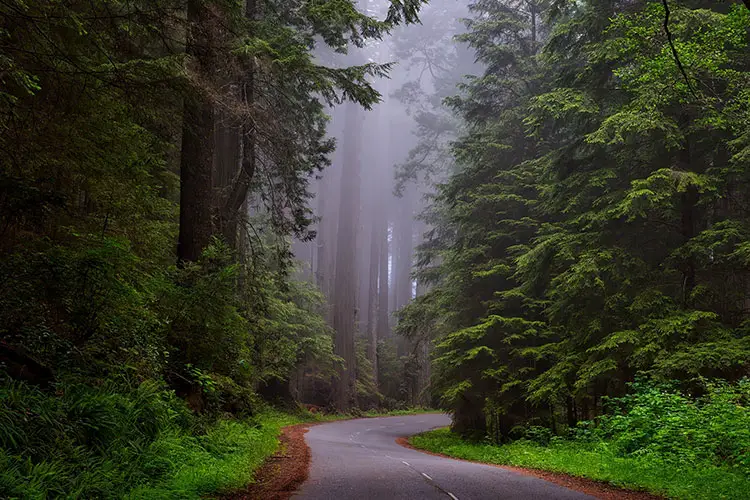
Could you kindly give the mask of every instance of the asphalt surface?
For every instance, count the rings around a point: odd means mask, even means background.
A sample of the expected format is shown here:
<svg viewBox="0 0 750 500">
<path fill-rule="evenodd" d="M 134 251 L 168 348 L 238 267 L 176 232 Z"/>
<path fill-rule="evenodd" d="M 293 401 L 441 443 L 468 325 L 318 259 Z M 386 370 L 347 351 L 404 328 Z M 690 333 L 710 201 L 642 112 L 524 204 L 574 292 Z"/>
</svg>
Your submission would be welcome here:
<svg viewBox="0 0 750 500">
<path fill-rule="evenodd" d="M 447 415 L 427 414 L 411 416 L 363 419 L 329 423 L 312 427 L 305 436 L 312 453 L 312 463 L 309 477 L 294 498 L 323 500 L 366 499 L 452 499 L 456 500 L 487 499 L 534 499 L 591 500 L 593 497 L 538 479 L 491 466 L 439 457 L 402 447 L 395 442 L 397 438 L 449 425 L 450 419 Z"/>
</svg>

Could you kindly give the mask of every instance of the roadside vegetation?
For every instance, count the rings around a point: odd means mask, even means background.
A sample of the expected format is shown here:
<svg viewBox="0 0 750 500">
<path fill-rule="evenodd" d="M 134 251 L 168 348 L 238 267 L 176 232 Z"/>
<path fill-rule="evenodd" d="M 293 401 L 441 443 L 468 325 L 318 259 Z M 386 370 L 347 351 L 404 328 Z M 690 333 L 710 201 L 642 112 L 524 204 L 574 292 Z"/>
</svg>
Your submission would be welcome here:
<svg viewBox="0 0 750 500">
<path fill-rule="evenodd" d="M 174 393 L 155 383 L 145 382 L 133 387 L 107 385 L 96 387 L 73 383 L 57 386 L 58 397 L 48 395 L 28 384 L 4 380 L 0 389 L 0 444 L 0 495 L 4 498 L 196 498 L 204 494 L 241 488 L 252 481 L 254 471 L 266 457 L 276 451 L 280 427 L 317 418 L 309 414 L 292 415 L 266 408 L 255 415 L 233 420 L 196 416 Z"/>
<path fill-rule="evenodd" d="M 195 415 L 183 402 L 164 386 L 149 381 L 130 386 L 110 382 L 99 387 L 71 383 L 57 385 L 56 396 L 51 396 L 28 384 L 5 379 L 0 386 L 0 485 L 1 498 L 36 499 L 63 497 L 71 498 L 198 498 L 202 495 L 238 490 L 252 482 L 254 472 L 278 447 L 278 438 L 282 427 L 305 422 L 323 422 L 357 417 L 364 414 L 317 414 L 304 409 L 281 411 L 259 403 L 257 414 L 231 419 Z M 366 416 L 413 414 L 428 410 L 413 409 L 388 412 L 367 411 Z"/>
<path fill-rule="evenodd" d="M 412 437 L 409 443 L 418 448 L 463 459 L 563 473 L 609 483 L 619 487 L 645 491 L 675 499 L 750 499 L 750 381 L 744 380 L 732 385 L 721 383 L 707 385 L 705 393 L 695 400 L 675 390 L 673 386 L 642 383 L 634 384 L 632 395 L 607 401 L 610 412 L 592 421 L 582 422 L 563 436 L 555 435 L 546 427 L 531 426 L 514 428 L 513 439 L 499 445 L 490 440 L 470 441 L 447 429 L 436 430 Z"/>
<path fill-rule="evenodd" d="M 261 461 L 276 449 L 281 426 L 320 417 L 297 411 L 299 401 L 320 405 L 330 412 L 391 410 L 408 406 L 400 381 L 404 380 L 405 354 L 389 343 L 390 362 L 367 365 L 365 351 L 378 348 L 352 319 L 343 343 L 335 344 L 330 301 L 292 252 L 292 240 L 305 243 L 314 237 L 314 217 L 309 207 L 317 176 L 331 161 L 335 141 L 327 131 L 329 115 L 346 101 L 352 109 L 371 108 L 381 97 L 372 84 L 389 66 L 332 57 L 385 36 L 399 25 L 415 23 L 422 1 L 381 1 L 378 12 L 362 12 L 353 0 L 320 6 L 298 1 L 146 0 L 59 1 L 13 0 L 0 3 L 0 498 L 187 498 L 244 487 Z M 334 405 L 337 386 L 351 382 L 352 393 L 345 406 Z M 372 382 L 378 377 L 396 382 L 387 389 Z"/>
<path fill-rule="evenodd" d="M 423 215 L 431 224 L 430 239 L 419 248 L 417 278 L 429 283 L 428 291 L 399 311 L 398 331 L 408 338 L 433 346 L 431 389 L 440 406 L 454 416 L 453 435 L 443 431 L 413 439 L 416 445 L 457 456 L 576 474 L 680 498 L 750 498 L 750 454 L 747 378 L 750 373 L 750 339 L 747 284 L 750 274 L 750 212 L 743 200 L 750 184 L 750 58 L 750 2 L 601 1 L 557 2 L 472 1 L 464 40 L 483 66 L 477 76 L 463 81 L 458 94 L 443 101 L 462 124 L 449 147 L 453 159 Z M 434 175 L 430 164 L 416 166 L 423 175 Z"/>
<path fill-rule="evenodd" d="M 482 450 L 530 466 L 556 468 L 674 495 L 744 496 L 749 469 L 750 274 L 750 1 L 652 0 L 2 0 L 0 4 L 0 498 L 184 498 L 241 487 L 276 446 L 279 429 L 290 422 L 405 413 L 413 405 L 435 406 L 455 416 L 453 430 L 472 445 L 442 432 L 427 436 L 463 450 Z M 326 415 L 298 414 L 299 403 L 313 405 Z"/>
</svg>

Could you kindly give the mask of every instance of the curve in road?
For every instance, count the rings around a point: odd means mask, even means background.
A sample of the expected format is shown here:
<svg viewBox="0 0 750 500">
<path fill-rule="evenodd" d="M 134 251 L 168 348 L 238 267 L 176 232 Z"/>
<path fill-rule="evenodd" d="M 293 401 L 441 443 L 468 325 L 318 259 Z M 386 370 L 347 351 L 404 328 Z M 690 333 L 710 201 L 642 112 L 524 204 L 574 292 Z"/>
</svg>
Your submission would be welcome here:
<svg viewBox="0 0 750 500">
<path fill-rule="evenodd" d="M 448 415 L 424 414 L 411 416 L 375 418 L 335 422 L 312 427 L 305 437 L 312 453 L 312 465 L 308 479 L 294 498 L 314 500 L 375 499 L 434 499 L 438 500 L 527 499 L 591 500 L 593 497 L 535 478 L 492 466 L 456 460 L 422 453 L 398 445 L 395 439 L 451 424 Z"/>
</svg>

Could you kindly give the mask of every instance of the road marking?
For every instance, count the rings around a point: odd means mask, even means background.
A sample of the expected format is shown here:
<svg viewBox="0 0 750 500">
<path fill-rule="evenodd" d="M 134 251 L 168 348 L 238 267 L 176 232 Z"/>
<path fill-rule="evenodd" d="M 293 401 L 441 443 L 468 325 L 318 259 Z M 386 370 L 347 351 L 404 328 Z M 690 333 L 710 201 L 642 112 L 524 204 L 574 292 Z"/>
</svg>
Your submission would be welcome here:
<svg viewBox="0 0 750 500">
<path fill-rule="evenodd" d="M 402 463 L 408 466 L 409 466 L 411 465 L 407 462 L 406 461 L 402 461 Z"/>
<path fill-rule="evenodd" d="M 449 492 L 446 493 L 454 500 L 459 500 L 455 495 Z"/>
<path fill-rule="evenodd" d="M 428 475 L 426 473 L 422 473 L 423 476 L 429 480 L 432 480 L 432 478 Z"/>
</svg>

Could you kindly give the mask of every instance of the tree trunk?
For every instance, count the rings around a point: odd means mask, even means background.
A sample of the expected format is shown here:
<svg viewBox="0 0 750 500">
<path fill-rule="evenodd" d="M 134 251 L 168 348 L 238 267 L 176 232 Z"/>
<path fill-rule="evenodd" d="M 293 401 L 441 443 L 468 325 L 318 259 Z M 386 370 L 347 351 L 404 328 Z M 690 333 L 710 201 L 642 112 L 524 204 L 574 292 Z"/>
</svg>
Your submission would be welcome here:
<svg viewBox="0 0 750 500">
<path fill-rule="evenodd" d="M 371 288 L 370 283 L 371 272 L 372 232 L 373 208 L 370 200 L 368 200 L 362 207 L 360 217 L 362 221 L 359 226 L 358 232 L 357 275 L 361 278 L 359 279 L 357 308 L 358 318 L 357 331 L 359 335 L 369 339 L 369 333 L 367 329 L 369 322 L 370 308 L 369 310 Z M 366 182 L 362 185 L 366 191 L 368 186 L 372 186 L 372 182 Z M 371 194 L 368 198 L 372 198 Z"/>
<path fill-rule="evenodd" d="M 214 105 L 208 93 L 202 89 L 196 89 L 185 101 L 184 107 L 180 177 L 181 184 L 180 195 L 180 223 L 177 254 L 180 261 L 196 261 L 209 243 L 213 234 L 212 213 L 212 171 L 215 145 L 214 122 Z M 212 32 L 214 20 L 204 2 L 197 0 L 189 0 L 187 11 L 188 28 L 186 52 L 195 64 L 195 71 L 210 82 L 216 68 Z"/>
<path fill-rule="evenodd" d="M 396 290 L 396 296 L 395 309 L 400 309 L 409 303 L 412 297 L 412 282 L 411 278 L 412 264 L 413 241 L 412 208 L 412 195 L 413 189 L 408 189 L 401 201 L 401 208 L 400 213 L 396 220 L 396 239 L 398 255 L 396 263 L 396 273 L 395 278 Z"/>
<path fill-rule="evenodd" d="M 222 235 L 231 248 L 236 248 L 238 233 L 238 225 L 240 221 L 242 208 L 246 201 L 255 172 L 256 166 L 256 157 L 253 122 L 249 117 L 245 116 L 242 121 L 244 125 L 237 125 L 237 132 L 241 138 L 241 161 L 238 167 L 233 170 L 231 186 L 220 210 Z M 254 74 L 255 70 L 252 59 L 242 64 L 243 74 L 239 93 L 245 114 L 251 113 L 254 100 Z M 256 0 L 247 0 L 245 7 L 245 17 L 251 20 L 257 18 L 256 5 Z"/>
<path fill-rule="evenodd" d="M 316 194 L 318 203 L 317 212 L 317 216 L 321 218 L 317 225 L 316 237 L 315 241 L 317 246 L 317 260 L 315 276 L 315 281 L 318 287 L 327 299 L 329 291 L 326 285 L 326 280 L 328 272 L 327 265 L 327 260 L 328 242 L 329 236 L 326 230 L 327 224 L 327 220 L 325 219 L 326 213 L 327 190 L 323 178 L 318 183 L 318 189 Z"/>
<path fill-rule="evenodd" d="M 356 104 L 350 103 L 347 107 L 342 174 L 337 241 L 337 252 L 334 288 L 335 297 L 334 306 L 335 353 L 344 359 L 344 364 L 339 370 L 339 377 L 336 382 L 335 401 L 338 409 L 344 412 L 356 404 L 355 380 L 356 367 L 354 333 L 356 321 L 357 268 L 356 264 L 357 234 L 360 206 L 360 166 L 359 149 L 361 117 Z"/>
<path fill-rule="evenodd" d="M 384 213 L 381 213 L 381 223 L 378 229 L 378 234 L 377 238 L 379 242 L 378 290 L 376 326 L 378 340 L 387 338 L 390 334 L 389 315 L 389 294 L 390 290 L 389 281 L 389 271 L 388 267 L 389 257 L 388 228 L 388 221 Z"/>
<path fill-rule="evenodd" d="M 452 426 L 452 430 L 463 437 L 473 439 L 479 439 L 484 438 L 487 432 L 487 426 L 486 417 L 481 402 L 464 396 L 460 400 L 455 410 Z"/>
<path fill-rule="evenodd" d="M 378 282 L 379 276 L 380 256 L 382 249 L 382 241 L 380 227 L 381 226 L 382 214 L 378 212 L 376 207 L 372 220 L 371 227 L 369 269 L 369 289 L 367 306 L 368 310 L 368 314 L 367 331 L 369 340 L 368 345 L 368 358 L 372 365 L 374 382 L 377 388 L 378 382 L 378 364 L 377 353 L 378 335 L 377 322 Z"/>
</svg>

